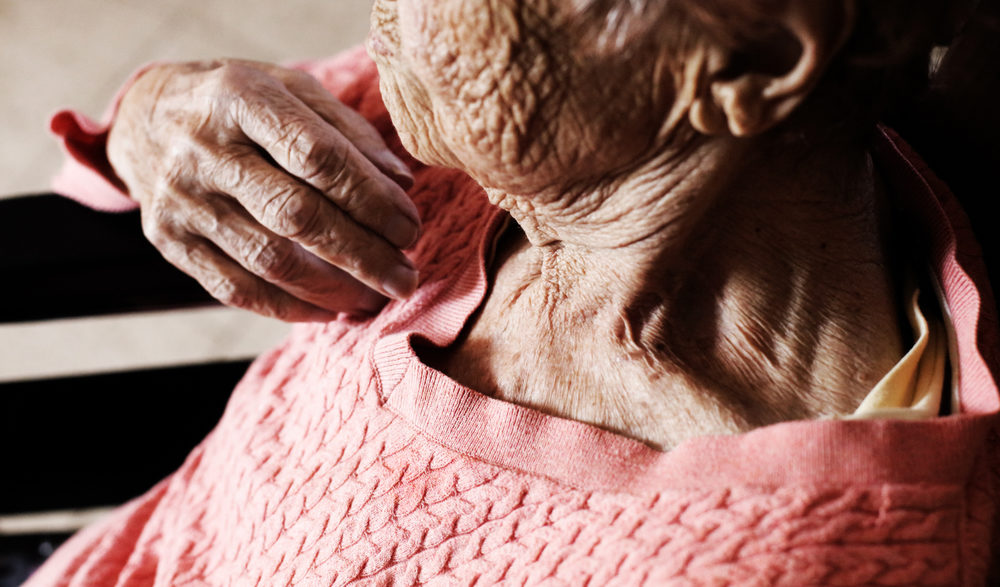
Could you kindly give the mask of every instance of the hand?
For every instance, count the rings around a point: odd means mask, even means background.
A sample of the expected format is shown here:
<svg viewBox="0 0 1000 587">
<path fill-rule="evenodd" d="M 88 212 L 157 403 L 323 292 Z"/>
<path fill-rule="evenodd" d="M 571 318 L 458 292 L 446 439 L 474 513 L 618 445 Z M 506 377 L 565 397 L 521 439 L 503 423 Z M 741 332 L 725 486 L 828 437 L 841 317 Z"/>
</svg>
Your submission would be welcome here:
<svg viewBox="0 0 1000 587">
<path fill-rule="evenodd" d="M 123 97 L 106 146 L 110 162 L 141 209 L 143 232 L 166 259 L 199 281 L 216 298 L 227 304 L 288 321 L 327 321 L 337 312 L 375 312 L 388 297 L 403 298 L 416 288 L 417 272 L 400 250 L 413 244 L 419 235 L 419 214 L 403 190 L 414 181 L 404 163 L 391 153 L 375 130 L 359 115 L 335 99 L 308 74 L 260 63 L 241 61 L 212 61 L 157 66 L 141 75 Z"/>
</svg>

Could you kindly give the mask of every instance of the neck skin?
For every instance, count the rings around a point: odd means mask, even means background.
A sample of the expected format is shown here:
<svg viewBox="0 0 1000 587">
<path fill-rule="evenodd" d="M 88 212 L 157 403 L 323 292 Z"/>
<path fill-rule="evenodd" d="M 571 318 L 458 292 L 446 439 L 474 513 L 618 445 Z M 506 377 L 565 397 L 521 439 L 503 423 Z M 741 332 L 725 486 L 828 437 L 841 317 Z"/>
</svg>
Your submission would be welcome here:
<svg viewBox="0 0 1000 587">
<path fill-rule="evenodd" d="M 710 138 L 676 162 L 667 156 L 650 161 L 609 186 L 553 195 L 516 196 L 493 190 L 490 198 L 509 211 L 522 230 L 505 239 L 494 262 L 491 293 L 458 342 L 435 362 L 458 381 L 495 397 L 601 426 L 665 449 L 696 435 L 739 432 L 775 422 L 850 413 L 903 353 L 896 304 L 898 296 L 885 251 L 881 209 L 884 196 L 865 153 L 832 146 L 804 156 L 796 149 L 775 149 Z"/>
</svg>

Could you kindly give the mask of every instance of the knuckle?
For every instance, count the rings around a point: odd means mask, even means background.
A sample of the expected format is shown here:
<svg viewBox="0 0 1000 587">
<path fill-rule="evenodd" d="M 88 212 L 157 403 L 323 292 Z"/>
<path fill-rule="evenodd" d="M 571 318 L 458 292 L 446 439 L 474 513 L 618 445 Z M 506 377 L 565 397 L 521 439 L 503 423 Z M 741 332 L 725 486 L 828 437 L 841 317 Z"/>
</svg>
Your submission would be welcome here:
<svg viewBox="0 0 1000 587">
<path fill-rule="evenodd" d="M 237 281 L 227 276 L 220 275 L 214 277 L 206 286 L 206 290 L 216 299 L 225 305 L 242 308 L 247 306 L 249 299 L 246 293 Z"/>
<path fill-rule="evenodd" d="M 163 157 L 160 170 L 152 180 L 150 189 L 154 201 L 160 203 L 168 203 L 178 199 L 181 194 L 192 188 L 198 183 L 197 179 L 199 167 L 198 155 L 194 147 L 195 143 L 189 140 L 178 141 Z"/>
<path fill-rule="evenodd" d="M 331 259 L 338 267 L 352 274 L 358 274 L 364 269 L 362 258 L 363 247 L 361 243 L 348 238 L 334 238 L 329 241 L 324 248 Z"/>
<path fill-rule="evenodd" d="M 172 238 L 167 236 L 162 242 L 156 245 L 158 249 L 166 260 L 181 269 L 186 273 L 197 273 L 200 269 L 197 264 L 191 265 L 191 260 L 194 247 L 183 239 L 177 238 Z"/>
<path fill-rule="evenodd" d="M 292 279 L 296 270 L 294 262 L 294 248 L 288 241 L 272 239 L 253 242 L 248 242 L 246 247 L 242 254 L 250 271 L 262 277 L 268 281 L 286 282 Z"/>
<path fill-rule="evenodd" d="M 362 177 L 357 181 L 342 181 L 337 187 L 336 200 L 339 205 L 346 210 L 349 210 L 355 213 L 359 212 L 375 212 L 380 202 L 377 198 L 369 198 L 368 195 L 374 192 L 377 188 L 372 178 L 366 177 Z"/>
<path fill-rule="evenodd" d="M 242 63 L 225 59 L 213 72 L 216 82 L 221 89 L 238 92 L 246 88 L 247 84 L 255 70 L 252 68 Z"/>
<path fill-rule="evenodd" d="M 320 211 L 318 199 L 309 195 L 294 187 L 288 187 L 274 193 L 263 206 L 263 214 L 265 223 L 280 235 L 288 238 L 309 240 L 315 238 L 315 228 Z"/>
<path fill-rule="evenodd" d="M 234 191 L 241 186 L 252 185 L 260 180 L 249 171 L 246 161 L 252 156 L 249 149 L 240 145 L 227 145 L 221 149 L 215 149 L 211 156 L 206 156 L 203 165 L 204 173 L 212 185 L 224 191 Z"/>
<path fill-rule="evenodd" d="M 290 303 L 280 300 L 272 300 L 267 309 L 267 313 L 274 318 L 286 322 L 294 322 L 296 317 L 295 307 Z"/>
<path fill-rule="evenodd" d="M 171 240 L 166 229 L 174 221 L 174 211 L 171 206 L 167 205 L 163 199 L 156 198 L 141 210 L 140 218 L 142 231 L 145 236 L 148 240 L 159 248 Z"/>
<path fill-rule="evenodd" d="M 293 131 L 293 139 L 288 142 L 288 158 L 299 171 L 301 178 L 315 185 L 330 185 L 343 181 L 347 171 L 347 161 L 341 149 L 334 145 L 329 144 L 312 136 L 306 129 L 302 128 Z"/>
<path fill-rule="evenodd" d="M 232 116 L 237 119 L 256 120 L 259 113 L 259 105 L 261 100 L 274 94 L 277 82 L 270 75 L 249 63 L 236 60 L 223 60 L 211 73 L 215 96 L 220 100 L 219 105 Z"/>
<path fill-rule="evenodd" d="M 288 77 L 287 78 L 290 83 L 297 83 L 307 87 L 316 88 L 322 88 L 322 86 L 316 78 L 308 73 L 299 69 L 284 68 L 281 72 Z"/>
<path fill-rule="evenodd" d="M 234 209 L 223 200 L 217 200 L 210 203 L 205 202 L 202 206 L 194 207 L 189 211 L 190 224 L 197 227 L 198 231 L 207 236 L 227 232 L 226 228 L 230 225 L 231 219 L 235 214 Z"/>
</svg>

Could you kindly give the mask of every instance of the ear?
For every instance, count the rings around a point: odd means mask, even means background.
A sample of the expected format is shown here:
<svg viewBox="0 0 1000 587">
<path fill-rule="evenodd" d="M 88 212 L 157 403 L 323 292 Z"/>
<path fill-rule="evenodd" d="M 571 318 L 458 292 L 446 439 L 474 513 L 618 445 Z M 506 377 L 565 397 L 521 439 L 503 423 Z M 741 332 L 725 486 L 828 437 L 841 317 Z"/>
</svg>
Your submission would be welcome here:
<svg viewBox="0 0 1000 587">
<path fill-rule="evenodd" d="M 819 82 L 828 66 L 853 31 L 856 0 L 783 0 L 775 12 L 768 15 L 776 33 L 747 47 L 725 47 L 708 39 L 704 51 L 702 79 L 689 111 L 689 120 L 696 130 L 708 135 L 730 134 L 737 137 L 747 137 L 760 134 L 785 120 L 806 98 Z"/>
</svg>

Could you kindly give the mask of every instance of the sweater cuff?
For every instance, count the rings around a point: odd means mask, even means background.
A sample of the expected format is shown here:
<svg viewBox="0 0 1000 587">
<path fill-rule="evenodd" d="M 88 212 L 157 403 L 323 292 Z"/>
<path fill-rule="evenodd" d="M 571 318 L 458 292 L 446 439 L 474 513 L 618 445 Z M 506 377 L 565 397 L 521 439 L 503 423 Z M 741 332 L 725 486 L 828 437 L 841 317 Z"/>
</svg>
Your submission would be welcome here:
<svg viewBox="0 0 1000 587">
<path fill-rule="evenodd" d="M 53 191 L 94 209 L 105 211 L 126 211 L 136 209 L 139 205 L 127 195 L 127 189 L 121 179 L 117 177 L 108 159 L 106 149 L 109 130 L 118 110 L 122 98 L 140 76 L 158 63 L 150 63 L 136 70 L 118 90 L 99 122 L 73 110 L 61 110 L 50 118 L 49 129 L 60 143 L 66 156 L 62 168 L 52 180 Z"/>
</svg>

